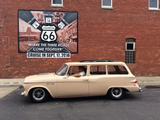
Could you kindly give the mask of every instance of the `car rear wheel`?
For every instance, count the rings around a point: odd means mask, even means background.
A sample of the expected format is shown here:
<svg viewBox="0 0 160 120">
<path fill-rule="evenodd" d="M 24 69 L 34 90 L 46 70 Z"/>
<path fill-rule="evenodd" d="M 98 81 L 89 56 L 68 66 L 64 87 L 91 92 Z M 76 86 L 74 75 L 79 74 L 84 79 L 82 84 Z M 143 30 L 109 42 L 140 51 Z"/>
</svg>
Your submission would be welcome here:
<svg viewBox="0 0 160 120">
<path fill-rule="evenodd" d="M 124 94 L 124 90 L 121 88 L 111 88 L 109 92 L 109 94 L 111 98 L 112 99 L 117 100 L 122 99 Z"/>
<path fill-rule="evenodd" d="M 30 93 L 30 96 L 34 103 L 35 102 L 43 102 L 47 99 L 48 95 L 48 93 L 45 89 L 41 88 L 37 88 L 33 89 Z"/>
</svg>

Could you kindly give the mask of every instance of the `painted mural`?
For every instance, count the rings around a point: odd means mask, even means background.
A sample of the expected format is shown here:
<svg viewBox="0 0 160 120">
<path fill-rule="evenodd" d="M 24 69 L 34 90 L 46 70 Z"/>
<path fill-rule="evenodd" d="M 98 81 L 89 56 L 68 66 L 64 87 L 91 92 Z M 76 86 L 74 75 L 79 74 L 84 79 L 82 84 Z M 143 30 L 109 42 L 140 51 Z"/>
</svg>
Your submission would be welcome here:
<svg viewBox="0 0 160 120">
<path fill-rule="evenodd" d="M 78 13 L 76 12 L 71 12 L 51 11 L 40 11 L 22 10 L 18 10 L 18 26 L 19 24 L 18 31 L 19 31 L 18 36 L 18 47 L 19 53 L 27 53 L 27 58 L 69 58 L 71 57 L 71 53 L 78 53 Z"/>
</svg>

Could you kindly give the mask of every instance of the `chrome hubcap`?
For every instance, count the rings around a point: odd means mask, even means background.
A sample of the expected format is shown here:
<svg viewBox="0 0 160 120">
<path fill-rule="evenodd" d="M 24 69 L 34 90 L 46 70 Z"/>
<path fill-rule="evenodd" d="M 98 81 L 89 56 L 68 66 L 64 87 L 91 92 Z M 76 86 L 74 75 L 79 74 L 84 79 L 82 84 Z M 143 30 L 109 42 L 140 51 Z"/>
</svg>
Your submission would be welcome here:
<svg viewBox="0 0 160 120">
<path fill-rule="evenodd" d="M 41 88 L 37 88 L 33 90 L 33 98 L 38 101 L 43 99 L 45 96 L 45 91 Z"/>
<path fill-rule="evenodd" d="M 116 97 L 117 98 L 121 96 L 122 94 L 122 89 L 120 88 L 112 88 L 111 92 L 112 96 Z"/>
</svg>

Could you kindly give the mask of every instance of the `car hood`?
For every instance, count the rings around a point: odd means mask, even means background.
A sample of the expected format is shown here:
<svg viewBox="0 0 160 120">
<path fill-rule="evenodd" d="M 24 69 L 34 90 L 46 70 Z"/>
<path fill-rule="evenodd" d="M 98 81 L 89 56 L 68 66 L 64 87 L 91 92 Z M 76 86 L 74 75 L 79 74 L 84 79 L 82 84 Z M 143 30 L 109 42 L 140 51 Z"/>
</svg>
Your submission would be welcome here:
<svg viewBox="0 0 160 120">
<path fill-rule="evenodd" d="M 33 75 L 29 76 L 25 78 L 24 83 L 31 82 L 39 82 L 43 81 L 44 83 L 44 80 L 52 80 L 53 81 L 57 76 L 55 73 L 39 73 L 41 74 Z"/>
</svg>

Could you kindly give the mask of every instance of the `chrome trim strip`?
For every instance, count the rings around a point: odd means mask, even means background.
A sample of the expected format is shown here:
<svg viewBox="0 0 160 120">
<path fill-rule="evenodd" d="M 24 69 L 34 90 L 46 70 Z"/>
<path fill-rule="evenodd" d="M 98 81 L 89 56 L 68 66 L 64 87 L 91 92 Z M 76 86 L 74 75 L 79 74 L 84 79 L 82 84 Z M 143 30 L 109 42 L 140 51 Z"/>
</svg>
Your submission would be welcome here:
<svg viewBox="0 0 160 120">
<path fill-rule="evenodd" d="M 53 84 L 57 82 L 24 82 L 24 84 L 31 84 L 42 83 L 49 84 Z"/>
<path fill-rule="evenodd" d="M 102 77 L 97 79 L 97 80 L 101 79 L 114 78 L 135 78 L 132 76 L 105 76 L 107 77 Z"/>
<path fill-rule="evenodd" d="M 85 83 L 89 81 L 59 81 L 55 83 L 74 83 L 72 82 L 77 83 L 82 83 L 80 82 Z"/>
<path fill-rule="evenodd" d="M 62 83 L 86 83 L 91 81 L 85 81 L 81 80 L 83 81 L 63 81 L 49 82 L 24 82 L 24 84 L 35 84 L 40 83 L 49 84 Z"/>
<path fill-rule="evenodd" d="M 105 77 L 108 78 L 117 78 L 117 77 L 121 78 L 125 77 L 123 78 L 134 78 L 134 76 L 130 76 L 126 75 L 128 76 L 125 76 L 121 75 L 123 76 L 119 75 L 109 75 Z"/>
</svg>

